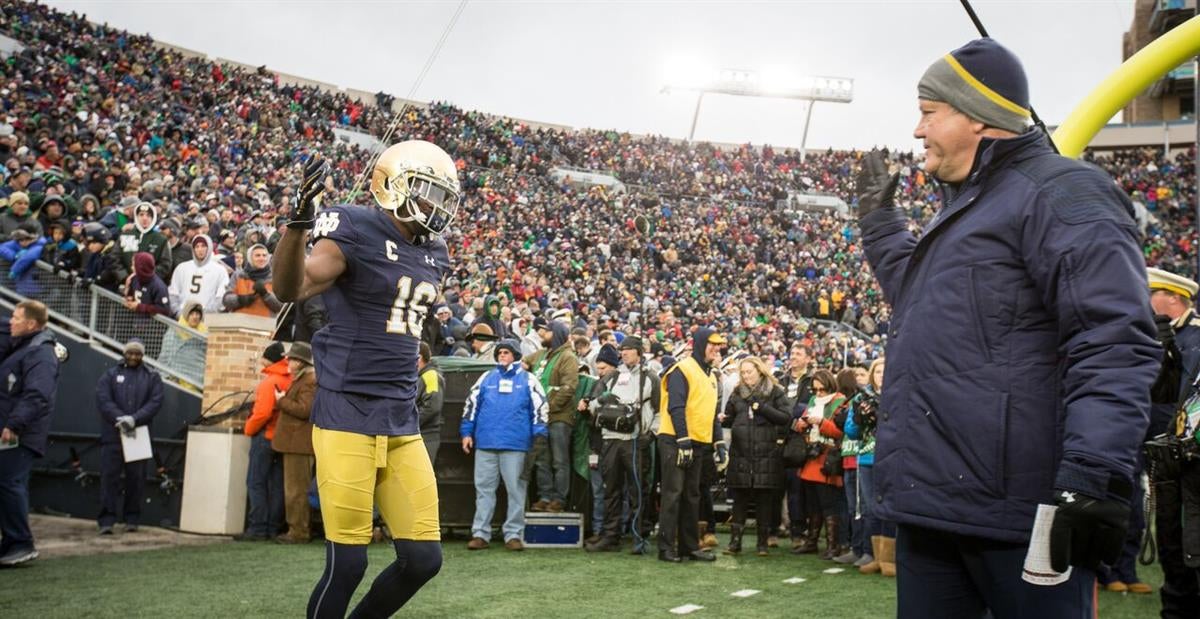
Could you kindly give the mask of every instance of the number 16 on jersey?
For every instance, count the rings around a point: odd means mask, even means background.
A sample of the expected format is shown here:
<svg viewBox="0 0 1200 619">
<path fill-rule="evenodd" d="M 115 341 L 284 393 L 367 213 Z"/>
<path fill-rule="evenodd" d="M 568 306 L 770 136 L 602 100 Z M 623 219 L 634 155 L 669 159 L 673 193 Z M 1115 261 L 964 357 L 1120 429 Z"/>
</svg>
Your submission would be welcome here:
<svg viewBox="0 0 1200 619">
<path fill-rule="evenodd" d="M 421 281 L 414 286 L 412 278 L 404 275 L 399 281 L 397 295 L 394 300 L 391 313 L 385 329 L 389 333 L 420 337 L 422 326 L 430 306 L 437 298 L 437 289 L 432 283 Z"/>
</svg>

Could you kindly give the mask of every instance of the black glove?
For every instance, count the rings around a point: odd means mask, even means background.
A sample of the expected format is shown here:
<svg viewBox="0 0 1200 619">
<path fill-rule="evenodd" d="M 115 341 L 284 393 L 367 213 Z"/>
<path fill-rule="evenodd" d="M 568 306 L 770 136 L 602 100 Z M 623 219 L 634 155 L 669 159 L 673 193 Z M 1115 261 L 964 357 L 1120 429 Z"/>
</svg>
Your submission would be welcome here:
<svg viewBox="0 0 1200 619">
<path fill-rule="evenodd" d="M 1164 349 L 1169 349 L 1174 344 L 1175 338 L 1175 332 L 1172 323 L 1172 319 L 1168 316 L 1160 314 L 1155 314 L 1154 319 L 1157 330 L 1157 339 Z"/>
<path fill-rule="evenodd" d="M 237 295 L 237 302 L 239 308 L 244 307 L 250 305 L 254 302 L 256 298 L 254 294 L 245 294 L 243 295 Z"/>
<path fill-rule="evenodd" d="M 870 213 L 881 208 L 894 207 L 894 196 L 899 179 L 899 172 L 888 177 L 887 166 L 882 153 L 878 151 L 872 151 L 863 156 L 861 169 L 856 180 L 856 194 L 859 200 L 858 204 L 857 217 L 861 219 Z"/>
<path fill-rule="evenodd" d="M 1097 499 L 1071 491 L 1055 490 L 1055 497 L 1058 507 L 1053 520 L 1050 537 L 1050 549 L 1051 565 L 1056 572 L 1064 573 L 1072 564 L 1087 569 L 1095 569 L 1100 563 L 1115 564 L 1120 555 L 1129 523 L 1130 509 L 1128 504 L 1117 499 Z"/>
<path fill-rule="evenodd" d="M 325 179 L 329 171 L 329 165 L 319 156 L 315 154 L 305 166 L 303 180 L 297 198 L 296 209 L 287 225 L 288 229 L 312 230 L 316 207 L 315 200 L 325 189 Z"/>
<path fill-rule="evenodd" d="M 691 439 L 686 438 L 676 440 L 678 450 L 676 464 L 679 468 L 688 468 L 694 462 L 694 454 Z"/>
<path fill-rule="evenodd" d="M 267 296 L 268 292 L 264 280 L 254 281 L 253 288 L 254 294 L 263 297 Z"/>
</svg>

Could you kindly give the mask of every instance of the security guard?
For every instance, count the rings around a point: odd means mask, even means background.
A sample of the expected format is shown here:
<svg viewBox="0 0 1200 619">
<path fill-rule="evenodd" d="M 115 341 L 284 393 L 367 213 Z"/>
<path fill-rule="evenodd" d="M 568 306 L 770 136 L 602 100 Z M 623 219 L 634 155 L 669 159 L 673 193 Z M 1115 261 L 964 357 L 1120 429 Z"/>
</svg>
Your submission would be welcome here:
<svg viewBox="0 0 1200 619">
<path fill-rule="evenodd" d="M 137 532 L 148 466 L 152 460 L 125 461 L 120 433 L 134 433 L 137 426 L 148 426 L 161 410 L 163 401 L 163 384 L 159 374 L 143 364 L 145 347 L 138 339 L 132 339 L 124 346 L 122 363 L 108 369 L 99 380 L 96 389 L 97 409 L 102 419 L 101 430 L 101 510 L 98 517 L 99 534 L 112 535 L 120 506 L 126 532 Z M 124 479 L 122 492 L 122 474 Z"/>
<path fill-rule="evenodd" d="M 665 370 L 660 388 L 668 395 L 661 399 L 658 444 L 662 465 L 662 486 L 659 545 L 659 560 L 678 563 L 683 560 L 715 561 L 715 557 L 710 551 L 700 549 L 698 525 L 701 463 L 696 456 L 710 450 L 715 434 L 718 389 L 712 370 L 720 362 L 721 352 L 728 340 L 708 328 L 698 328 L 694 334 L 691 355 Z"/>
<path fill-rule="evenodd" d="M 1200 519 L 1200 513 L 1186 513 L 1200 504 L 1200 463 L 1195 458 L 1179 460 L 1178 455 L 1197 452 L 1195 420 L 1177 419 L 1176 413 L 1185 414 L 1195 409 L 1191 384 L 1200 369 L 1200 323 L 1193 306 L 1199 287 L 1195 281 L 1152 267 L 1147 271 L 1152 303 L 1159 329 L 1159 339 L 1166 350 L 1162 371 L 1153 391 L 1152 419 L 1148 434 L 1151 439 L 1165 433 L 1179 438 L 1184 448 L 1173 451 L 1168 463 L 1156 457 L 1153 450 L 1148 451 L 1153 494 L 1156 507 L 1156 540 L 1165 581 L 1160 592 L 1163 618 L 1200 616 L 1200 527 L 1190 526 L 1186 533 L 1183 525 Z"/>
</svg>

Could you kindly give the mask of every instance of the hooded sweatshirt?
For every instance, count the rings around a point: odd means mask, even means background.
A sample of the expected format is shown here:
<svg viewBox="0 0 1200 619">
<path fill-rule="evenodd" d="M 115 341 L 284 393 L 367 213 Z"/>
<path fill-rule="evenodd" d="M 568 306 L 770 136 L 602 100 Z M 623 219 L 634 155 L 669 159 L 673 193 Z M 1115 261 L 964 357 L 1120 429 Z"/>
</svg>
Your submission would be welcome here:
<svg viewBox="0 0 1200 619">
<path fill-rule="evenodd" d="M 262 269 L 251 266 L 250 255 L 257 249 L 267 249 L 263 244 L 255 244 L 245 251 L 244 268 L 236 272 L 224 294 L 223 301 L 225 310 L 263 316 L 273 316 L 281 309 L 282 304 L 273 293 L 272 275 L 270 261 Z"/>
<path fill-rule="evenodd" d="M 693 430 L 689 432 L 689 424 L 699 423 L 712 424 L 712 442 L 722 440 L 722 431 L 716 417 L 719 394 L 714 395 L 712 410 L 688 410 L 687 405 L 692 388 L 718 390 L 715 379 L 708 385 L 692 385 L 685 370 L 681 365 L 695 363 L 700 374 L 711 377 L 711 368 L 705 359 L 708 338 L 715 332 L 707 327 L 700 327 L 693 335 L 691 356 L 673 365 L 664 372 L 665 391 L 667 395 L 661 403 L 668 416 L 661 429 L 661 434 L 694 439 L 703 433 Z"/>
<path fill-rule="evenodd" d="M 170 300 L 168 288 L 156 272 L 154 256 L 145 252 L 138 252 L 133 258 L 134 276 L 131 282 L 128 296 L 138 303 L 135 311 L 141 313 L 171 315 Z"/>
<path fill-rule="evenodd" d="M 142 229 L 135 218 L 130 229 L 121 231 L 117 237 L 117 241 L 120 249 L 123 266 L 128 270 L 132 269 L 133 256 L 140 252 L 150 253 L 155 258 L 156 270 L 161 278 L 165 279 L 171 276 L 172 260 L 172 252 L 166 237 L 155 229 L 157 221 L 157 210 L 151 209 L 153 217 L 149 227 Z"/>
<path fill-rule="evenodd" d="M 579 363 L 570 342 L 569 326 L 558 321 L 550 321 L 552 335 L 550 347 L 537 352 L 528 360 L 527 365 L 532 373 L 540 382 L 545 392 L 549 409 L 549 423 L 561 422 L 573 425 L 576 413 L 574 396 L 578 383 Z"/>
<path fill-rule="evenodd" d="M 171 310 L 176 313 L 189 301 L 196 301 L 203 307 L 206 313 L 215 313 L 223 311 L 222 300 L 229 283 L 229 274 L 224 265 L 212 258 L 212 240 L 206 235 L 198 235 L 193 241 L 193 252 L 196 243 L 205 243 L 210 249 L 203 261 L 194 259 L 177 266 L 172 276 L 169 291 Z"/>
</svg>

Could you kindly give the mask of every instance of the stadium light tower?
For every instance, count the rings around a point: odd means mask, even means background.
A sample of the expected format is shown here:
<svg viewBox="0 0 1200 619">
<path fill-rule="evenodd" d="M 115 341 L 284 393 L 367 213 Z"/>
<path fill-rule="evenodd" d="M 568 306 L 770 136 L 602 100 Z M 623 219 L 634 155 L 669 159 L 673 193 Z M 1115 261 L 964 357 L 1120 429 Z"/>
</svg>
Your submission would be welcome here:
<svg viewBox="0 0 1200 619">
<path fill-rule="evenodd" d="M 720 94 L 736 96 L 791 99 L 808 102 L 800 148 L 802 160 L 804 158 L 808 130 L 814 102 L 849 103 L 853 100 L 853 78 L 817 76 L 789 80 L 781 76 L 774 76 L 756 71 L 739 69 L 723 69 L 710 77 L 694 70 L 671 76 L 672 81 L 663 87 L 662 92 L 681 91 L 697 91 L 698 95 L 688 138 L 689 143 L 694 140 L 694 134 L 703 98 L 707 94 Z"/>
</svg>

